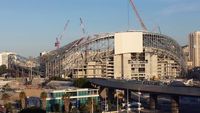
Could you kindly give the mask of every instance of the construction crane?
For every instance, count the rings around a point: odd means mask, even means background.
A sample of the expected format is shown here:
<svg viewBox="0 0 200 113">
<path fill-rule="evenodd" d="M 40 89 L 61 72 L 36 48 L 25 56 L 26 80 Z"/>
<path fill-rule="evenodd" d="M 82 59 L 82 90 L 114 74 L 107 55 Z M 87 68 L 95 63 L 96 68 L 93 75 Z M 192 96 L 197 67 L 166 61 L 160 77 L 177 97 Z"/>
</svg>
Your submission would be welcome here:
<svg viewBox="0 0 200 113">
<path fill-rule="evenodd" d="M 130 0 L 131 5 L 134 11 L 137 18 L 138 19 L 143 30 L 147 31 L 147 28 L 144 23 L 139 14 L 135 5 L 134 4 L 133 0 Z"/>
<path fill-rule="evenodd" d="M 161 34 L 161 30 L 159 25 L 157 25 L 153 28 L 152 32 L 159 32 L 157 33 Z"/>
<path fill-rule="evenodd" d="M 67 20 L 66 24 L 65 24 L 63 32 L 59 35 L 58 36 L 56 39 L 55 46 L 58 50 L 60 47 L 60 41 L 61 41 L 65 31 L 66 31 L 67 27 L 69 23 L 69 20 Z"/>
<path fill-rule="evenodd" d="M 59 49 L 60 47 L 60 42 L 58 38 L 57 36 L 55 44 L 56 49 Z"/>
<path fill-rule="evenodd" d="M 85 34 L 85 29 L 83 21 L 81 17 L 80 18 L 80 24 L 83 34 Z"/>
</svg>

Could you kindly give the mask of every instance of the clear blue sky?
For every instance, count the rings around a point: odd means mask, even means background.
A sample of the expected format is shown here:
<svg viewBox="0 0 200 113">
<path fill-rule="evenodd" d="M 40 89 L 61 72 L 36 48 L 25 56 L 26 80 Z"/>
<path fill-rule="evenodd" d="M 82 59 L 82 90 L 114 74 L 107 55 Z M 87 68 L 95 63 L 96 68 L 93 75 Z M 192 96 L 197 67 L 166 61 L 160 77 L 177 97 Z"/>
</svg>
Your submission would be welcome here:
<svg viewBox="0 0 200 113">
<path fill-rule="evenodd" d="M 70 19 L 67 29 L 62 40 L 62 46 L 78 38 L 82 35 L 79 18 L 82 17 L 86 28 L 87 34 L 93 34 L 107 32 L 126 31 L 128 28 L 128 16 L 130 20 L 130 29 L 141 29 L 130 5 L 128 6 L 128 0 L 1 0 L 0 4 L 0 52 L 5 51 L 12 51 L 24 56 L 38 56 L 41 51 L 46 51 L 55 49 L 54 45 L 55 39 L 63 30 L 65 24 L 68 19 Z M 188 41 L 187 37 L 189 32 L 200 30 L 200 0 L 134 0 L 137 8 L 143 20 L 150 31 L 157 25 L 159 25 L 163 34 L 168 35 L 172 37 L 176 40 L 182 45 L 187 44 Z"/>
</svg>

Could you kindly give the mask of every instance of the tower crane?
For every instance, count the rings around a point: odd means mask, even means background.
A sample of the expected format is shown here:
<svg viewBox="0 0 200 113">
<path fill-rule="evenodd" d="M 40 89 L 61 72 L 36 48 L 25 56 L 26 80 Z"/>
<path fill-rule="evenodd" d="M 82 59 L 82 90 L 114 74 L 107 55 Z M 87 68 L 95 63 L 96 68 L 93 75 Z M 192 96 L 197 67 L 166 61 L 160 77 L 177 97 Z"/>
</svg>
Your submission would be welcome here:
<svg viewBox="0 0 200 113">
<path fill-rule="evenodd" d="M 83 21 L 81 17 L 80 18 L 80 24 L 83 34 L 85 34 L 85 29 Z"/>
<path fill-rule="evenodd" d="M 156 31 L 160 34 L 161 34 L 161 30 L 159 25 L 157 25 L 153 28 L 152 32 L 156 32 Z"/>
<path fill-rule="evenodd" d="M 60 47 L 60 42 L 64 34 L 64 33 L 66 30 L 69 23 L 69 20 L 67 20 L 66 24 L 65 24 L 63 32 L 59 35 L 58 36 L 56 39 L 55 46 L 58 50 Z"/>
<path fill-rule="evenodd" d="M 130 0 L 130 5 L 131 3 L 132 8 L 134 11 L 137 18 L 140 23 L 141 26 L 143 30 L 147 31 L 147 28 L 144 23 L 137 10 L 136 6 L 134 4 L 133 0 Z"/>
<path fill-rule="evenodd" d="M 55 44 L 56 49 L 59 49 L 60 47 L 60 40 L 58 38 L 57 36 Z"/>
</svg>

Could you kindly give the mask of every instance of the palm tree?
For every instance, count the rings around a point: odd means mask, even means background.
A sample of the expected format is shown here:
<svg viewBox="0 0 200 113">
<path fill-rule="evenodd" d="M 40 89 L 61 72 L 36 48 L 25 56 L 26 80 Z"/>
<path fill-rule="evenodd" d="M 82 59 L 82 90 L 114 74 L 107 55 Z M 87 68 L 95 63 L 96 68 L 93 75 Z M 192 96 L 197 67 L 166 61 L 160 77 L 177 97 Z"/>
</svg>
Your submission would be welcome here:
<svg viewBox="0 0 200 113">
<path fill-rule="evenodd" d="M 45 110 L 46 110 L 46 103 L 47 93 L 46 92 L 42 92 L 40 95 L 40 97 L 42 101 L 42 109 Z"/>
<path fill-rule="evenodd" d="M 65 93 L 62 97 L 62 98 L 64 102 L 64 109 L 66 113 L 69 113 L 70 111 L 70 94 L 69 93 Z"/>
<path fill-rule="evenodd" d="M 6 93 L 4 93 L 1 98 L 1 100 L 3 100 L 5 106 L 10 98 L 10 95 L 9 95 Z"/>
<path fill-rule="evenodd" d="M 87 102 L 87 106 L 86 104 L 87 111 L 89 111 L 89 113 L 93 113 L 94 111 L 94 105 L 95 101 L 94 103 L 93 98 L 89 97 Z"/>
<path fill-rule="evenodd" d="M 22 91 L 23 92 L 20 92 L 19 96 L 21 103 L 21 105 L 22 109 L 26 108 L 26 93 Z"/>
<path fill-rule="evenodd" d="M 124 98 L 124 94 L 121 92 L 116 92 L 115 96 L 117 99 L 117 112 L 119 110 L 118 105 L 119 104 L 118 100 L 122 100 Z"/>
</svg>

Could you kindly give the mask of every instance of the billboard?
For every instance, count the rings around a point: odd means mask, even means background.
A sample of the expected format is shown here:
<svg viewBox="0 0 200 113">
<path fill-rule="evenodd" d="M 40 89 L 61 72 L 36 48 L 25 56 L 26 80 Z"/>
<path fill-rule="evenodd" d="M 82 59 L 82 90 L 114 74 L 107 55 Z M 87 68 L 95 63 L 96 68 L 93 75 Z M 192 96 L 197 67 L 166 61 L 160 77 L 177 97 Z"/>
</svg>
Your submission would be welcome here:
<svg viewBox="0 0 200 113">
<path fill-rule="evenodd" d="M 143 33 L 141 32 L 121 32 L 119 33 L 115 33 L 114 42 L 115 54 L 131 53 L 134 52 L 143 52 Z"/>
</svg>

